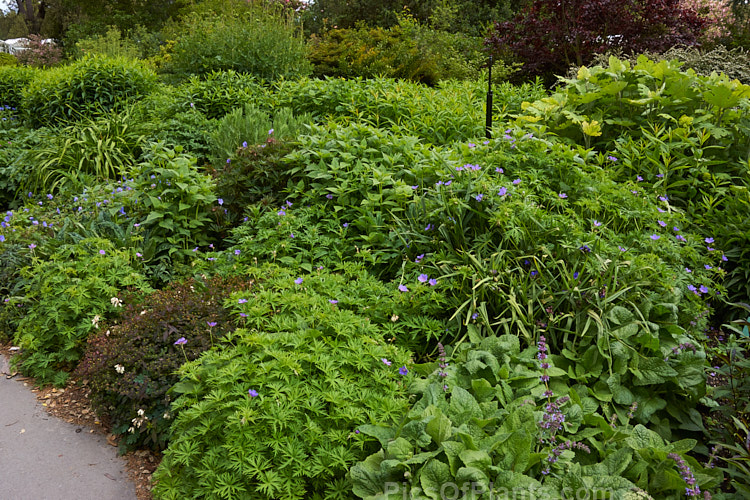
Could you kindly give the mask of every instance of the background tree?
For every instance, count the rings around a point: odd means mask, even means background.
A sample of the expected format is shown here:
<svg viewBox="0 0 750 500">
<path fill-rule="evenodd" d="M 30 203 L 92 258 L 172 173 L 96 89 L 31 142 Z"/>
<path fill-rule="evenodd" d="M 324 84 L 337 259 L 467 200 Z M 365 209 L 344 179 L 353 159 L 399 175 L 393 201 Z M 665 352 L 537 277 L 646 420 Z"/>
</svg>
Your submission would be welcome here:
<svg viewBox="0 0 750 500">
<path fill-rule="evenodd" d="M 676 45 L 696 46 L 705 23 L 693 10 L 681 8 L 679 0 L 562 0 L 553 2 L 542 0 L 535 0 L 508 22 L 497 22 L 484 42 L 492 52 L 523 64 L 518 76 L 527 77 L 541 75 L 550 83 L 555 74 L 564 74 L 569 66 L 588 64 L 595 54 L 617 49 L 626 53 L 648 51 L 660 52 Z"/>
</svg>

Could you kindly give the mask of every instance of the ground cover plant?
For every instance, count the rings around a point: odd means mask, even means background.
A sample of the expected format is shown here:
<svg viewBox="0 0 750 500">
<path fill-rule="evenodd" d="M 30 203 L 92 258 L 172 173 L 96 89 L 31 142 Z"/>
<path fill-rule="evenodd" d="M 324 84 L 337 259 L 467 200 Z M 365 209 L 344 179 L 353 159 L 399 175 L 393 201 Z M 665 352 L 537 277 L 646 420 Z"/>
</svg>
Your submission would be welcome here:
<svg viewBox="0 0 750 500">
<path fill-rule="evenodd" d="M 15 363 L 42 383 L 61 384 L 71 375 L 92 385 L 98 410 L 112 420 L 125 448 L 143 445 L 166 450 L 154 491 L 158 498 L 355 498 L 437 498 L 435 488 L 533 488 L 560 497 L 569 489 L 611 488 L 613 498 L 735 497 L 746 488 L 746 309 L 748 260 L 747 86 L 719 75 L 701 76 L 670 61 L 638 60 L 633 66 L 614 57 L 601 67 L 582 68 L 550 92 L 537 83 L 496 85 L 492 138 L 484 136 L 485 85 L 476 81 L 442 81 L 433 87 L 390 79 L 283 79 L 272 83 L 232 70 L 206 72 L 175 85 L 160 83 L 141 61 L 91 58 L 60 68 L 29 73 L 38 83 L 113 63 L 112 82 L 103 70 L 92 84 L 120 94 L 111 101 L 79 96 L 74 101 L 91 116 L 45 121 L 12 109 L 2 127 L 0 198 L 0 325 L 22 350 Z M 143 86 L 131 96 L 127 71 Z"/>
</svg>

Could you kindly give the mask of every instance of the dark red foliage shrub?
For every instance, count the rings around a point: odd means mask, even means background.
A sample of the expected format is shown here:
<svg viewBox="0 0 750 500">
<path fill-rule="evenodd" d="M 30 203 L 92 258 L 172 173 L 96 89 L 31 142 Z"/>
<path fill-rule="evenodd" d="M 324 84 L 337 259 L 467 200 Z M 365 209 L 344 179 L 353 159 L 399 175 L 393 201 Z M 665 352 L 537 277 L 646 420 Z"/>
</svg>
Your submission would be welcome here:
<svg viewBox="0 0 750 500">
<path fill-rule="evenodd" d="M 214 277 L 205 281 L 192 280 L 149 294 L 127 294 L 122 298 L 123 308 L 118 321 L 111 325 L 100 325 L 99 334 L 90 338 L 85 355 L 74 375 L 81 380 L 87 380 L 91 388 L 92 403 L 97 413 L 110 419 L 114 433 L 121 436 L 121 448 L 126 449 L 143 446 L 159 449 L 165 449 L 171 420 L 169 389 L 178 381 L 177 370 L 187 360 L 193 360 L 234 329 L 228 310 L 224 309 L 223 301 L 234 291 L 250 288 L 250 283 L 239 278 Z M 187 343 L 180 345 L 174 344 L 183 337 Z"/>
<path fill-rule="evenodd" d="M 595 54 L 618 49 L 625 53 L 649 51 L 662 52 L 676 45 L 695 46 L 705 24 L 694 11 L 681 8 L 679 0 L 534 0 L 510 22 L 496 23 L 485 40 L 485 45 L 496 54 L 523 63 L 519 73 L 521 77 L 543 76 L 549 78 L 553 75 L 563 75 L 571 65 L 584 65 L 589 63 Z"/>
</svg>

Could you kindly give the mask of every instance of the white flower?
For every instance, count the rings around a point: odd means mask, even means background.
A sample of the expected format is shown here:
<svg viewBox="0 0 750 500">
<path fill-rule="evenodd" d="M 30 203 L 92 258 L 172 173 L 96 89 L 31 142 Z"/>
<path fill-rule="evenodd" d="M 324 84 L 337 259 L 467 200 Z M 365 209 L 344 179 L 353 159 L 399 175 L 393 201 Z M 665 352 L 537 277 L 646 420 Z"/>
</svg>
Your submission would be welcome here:
<svg viewBox="0 0 750 500">
<path fill-rule="evenodd" d="M 115 367 L 116 372 L 121 374 L 124 373 L 125 369 L 124 366 L 120 365 L 121 364 L 117 364 L 113 366 Z"/>
<path fill-rule="evenodd" d="M 100 320 L 101 319 L 99 315 L 95 315 L 93 319 L 92 320 L 92 325 L 96 328 L 100 327 L 99 326 L 99 324 L 98 324 Z"/>
<path fill-rule="evenodd" d="M 122 306 L 122 302 L 119 298 L 115 297 L 112 297 L 110 300 L 111 304 L 116 307 L 120 307 Z"/>
<path fill-rule="evenodd" d="M 145 412 L 143 409 L 139 409 L 137 412 L 138 415 L 142 417 L 144 416 Z"/>
</svg>

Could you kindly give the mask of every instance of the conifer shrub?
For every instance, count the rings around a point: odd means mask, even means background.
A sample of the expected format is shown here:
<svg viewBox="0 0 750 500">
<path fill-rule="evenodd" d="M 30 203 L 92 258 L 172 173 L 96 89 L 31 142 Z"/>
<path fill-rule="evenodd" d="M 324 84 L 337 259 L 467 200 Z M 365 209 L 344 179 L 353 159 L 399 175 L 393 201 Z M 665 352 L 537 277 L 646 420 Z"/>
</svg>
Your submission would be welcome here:
<svg viewBox="0 0 750 500">
<path fill-rule="evenodd" d="M 148 294 L 129 291 L 122 296 L 123 308 L 116 320 L 101 326 L 89 340 L 85 355 L 73 376 L 89 382 L 93 406 L 98 414 L 110 418 L 114 434 L 121 436 L 121 449 L 146 446 L 155 449 L 162 449 L 166 446 L 169 426 L 171 422 L 169 389 L 180 379 L 176 371 L 185 361 L 197 359 L 201 353 L 218 344 L 225 335 L 234 330 L 235 326 L 229 310 L 224 308 L 224 301 L 232 292 L 250 289 L 250 283 L 238 277 L 230 278 L 213 277 L 205 280 L 192 279 L 181 283 L 173 283 L 164 289 Z M 177 343 L 181 337 L 185 339 L 185 344 Z"/>
</svg>

